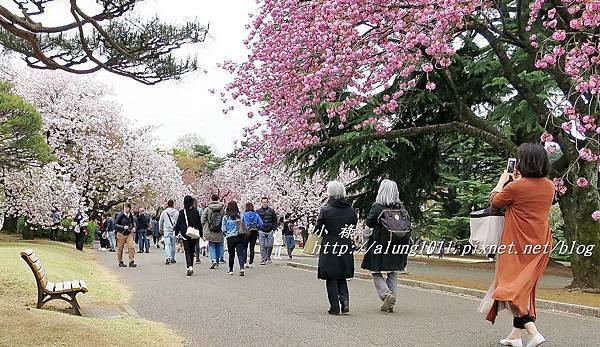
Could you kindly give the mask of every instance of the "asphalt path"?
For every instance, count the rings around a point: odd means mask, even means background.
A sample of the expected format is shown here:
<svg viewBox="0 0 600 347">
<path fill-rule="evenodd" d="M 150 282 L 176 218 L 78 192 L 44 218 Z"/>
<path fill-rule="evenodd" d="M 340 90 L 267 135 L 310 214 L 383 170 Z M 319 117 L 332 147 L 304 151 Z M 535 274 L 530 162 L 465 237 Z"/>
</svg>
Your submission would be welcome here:
<svg viewBox="0 0 600 347">
<path fill-rule="evenodd" d="M 130 287 L 133 294 L 131 306 L 142 317 L 169 325 L 185 339 L 186 345 L 195 346 L 231 345 L 258 346 L 302 345 L 339 346 L 389 345 L 394 346 L 498 346 L 497 341 L 505 337 L 511 328 L 512 318 L 505 310 L 493 326 L 477 311 L 479 299 L 400 286 L 395 314 L 380 313 L 380 302 L 370 281 L 358 279 L 350 280 L 350 315 L 332 316 L 327 314 L 328 306 L 324 281 L 318 280 L 315 272 L 295 269 L 285 265 L 285 261 L 275 261 L 265 266 L 258 265 L 246 271 L 246 276 L 230 275 L 226 274 L 227 267 L 223 264 L 219 269 L 209 271 L 207 258 L 202 258 L 203 263 L 195 266 L 196 275 L 190 277 L 186 276 L 184 254 L 177 254 L 178 264 L 165 266 L 163 251 L 153 248 L 149 254 L 136 254 L 137 268 L 117 268 L 115 253 L 102 253 L 102 263 L 117 274 Z M 547 346 L 600 346 L 600 319 L 538 310 L 538 327 L 548 340 Z"/>
</svg>

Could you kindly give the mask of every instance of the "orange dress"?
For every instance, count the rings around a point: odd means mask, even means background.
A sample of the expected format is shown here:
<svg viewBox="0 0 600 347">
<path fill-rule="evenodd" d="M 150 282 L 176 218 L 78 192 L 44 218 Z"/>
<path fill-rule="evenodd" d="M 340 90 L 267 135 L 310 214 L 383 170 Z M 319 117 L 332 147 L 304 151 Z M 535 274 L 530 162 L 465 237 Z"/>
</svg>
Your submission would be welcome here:
<svg viewBox="0 0 600 347">
<path fill-rule="evenodd" d="M 552 238 L 550 229 L 549 214 L 555 191 L 554 185 L 548 178 L 522 178 L 506 185 L 501 192 L 492 194 L 490 202 L 494 208 L 506 208 L 505 219 L 501 244 L 506 245 L 506 249 L 503 253 L 499 254 L 495 277 L 496 287 L 493 291 L 492 296 L 494 303 L 485 318 L 494 323 L 501 304 L 510 309 L 514 316 L 523 316 L 528 314 L 532 319 L 536 317 L 535 298 L 536 286 L 547 266 L 552 246 Z"/>
</svg>

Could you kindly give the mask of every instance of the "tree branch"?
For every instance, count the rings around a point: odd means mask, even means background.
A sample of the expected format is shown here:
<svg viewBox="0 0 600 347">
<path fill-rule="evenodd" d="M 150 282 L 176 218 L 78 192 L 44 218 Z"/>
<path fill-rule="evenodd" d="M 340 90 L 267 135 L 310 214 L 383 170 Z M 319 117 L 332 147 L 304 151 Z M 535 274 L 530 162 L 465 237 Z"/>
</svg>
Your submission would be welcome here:
<svg viewBox="0 0 600 347">
<path fill-rule="evenodd" d="M 391 140 L 403 137 L 412 137 L 421 135 L 440 134 L 458 132 L 472 136 L 496 147 L 499 143 L 503 143 L 503 140 L 485 131 L 468 124 L 462 122 L 454 121 L 454 122 L 401 129 L 392 130 L 387 132 L 366 134 L 353 137 L 335 137 L 323 142 L 319 142 L 308 145 L 305 149 L 312 149 L 326 147 L 336 147 L 378 140 Z M 516 149 L 512 148 L 511 152 Z"/>
</svg>

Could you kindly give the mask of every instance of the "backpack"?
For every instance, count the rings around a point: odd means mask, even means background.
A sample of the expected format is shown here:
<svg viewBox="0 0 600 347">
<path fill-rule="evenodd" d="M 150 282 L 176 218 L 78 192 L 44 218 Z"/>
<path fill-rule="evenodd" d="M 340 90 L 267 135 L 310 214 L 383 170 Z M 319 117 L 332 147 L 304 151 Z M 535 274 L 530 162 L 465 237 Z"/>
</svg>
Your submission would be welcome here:
<svg viewBox="0 0 600 347">
<path fill-rule="evenodd" d="M 258 232 L 259 229 L 258 226 L 256 222 L 256 218 L 253 218 L 253 220 L 250 220 L 246 226 L 247 230 L 251 232 Z"/>
<path fill-rule="evenodd" d="M 405 242 L 412 229 L 411 226 L 410 217 L 407 211 L 401 203 L 400 206 L 396 208 L 387 208 L 382 211 L 378 218 L 379 221 L 384 231 L 390 233 L 390 241 L 393 243 L 400 243 Z"/>
<path fill-rule="evenodd" d="M 217 211 L 211 210 L 210 216 L 208 221 L 209 231 L 212 232 L 221 232 L 221 226 L 222 220 L 224 216 L 224 212 L 223 209 L 221 209 Z"/>
</svg>

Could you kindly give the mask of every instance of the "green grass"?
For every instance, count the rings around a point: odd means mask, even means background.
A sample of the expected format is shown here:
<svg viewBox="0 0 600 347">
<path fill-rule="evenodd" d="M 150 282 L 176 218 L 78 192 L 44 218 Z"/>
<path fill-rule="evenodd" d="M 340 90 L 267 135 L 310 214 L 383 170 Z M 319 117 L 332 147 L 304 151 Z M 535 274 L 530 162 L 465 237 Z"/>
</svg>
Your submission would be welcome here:
<svg viewBox="0 0 600 347">
<path fill-rule="evenodd" d="M 29 248 L 33 249 L 41 260 L 48 273 L 50 281 L 58 281 L 79 279 L 85 281 L 89 289 L 88 293 L 77 295 L 84 315 L 97 309 L 115 308 L 127 304 L 130 298 L 130 292 L 111 272 L 98 264 L 93 250 L 77 251 L 72 247 L 45 241 L 30 242 L 10 240 L 5 235 L 0 235 L 0 300 L 0 316 L 8 318 L 2 320 L 0 339 L 0 346 L 38 346 L 42 345 L 83 346 L 139 346 L 146 345 L 181 346 L 184 341 L 165 325 L 127 316 L 123 318 L 102 318 L 80 317 L 67 313 L 68 304 L 59 300 L 50 301 L 42 310 L 35 309 L 37 290 L 33 273 L 20 256 L 20 251 Z"/>
<path fill-rule="evenodd" d="M 122 286 L 110 272 L 98 265 L 92 250 L 78 251 L 71 247 L 43 242 L 12 242 L 0 241 L 0 261 L 3 265 L 0 269 L 0 295 L 14 294 L 19 296 L 34 297 L 37 292 L 34 276 L 32 272 L 20 255 L 21 251 L 28 248 L 33 249 L 45 268 L 50 282 L 57 282 L 69 280 L 84 280 L 89 288 L 89 293 L 77 295 L 83 305 L 88 303 L 101 304 L 124 304 L 129 300 L 130 294 L 126 287 Z"/>
</svg>

